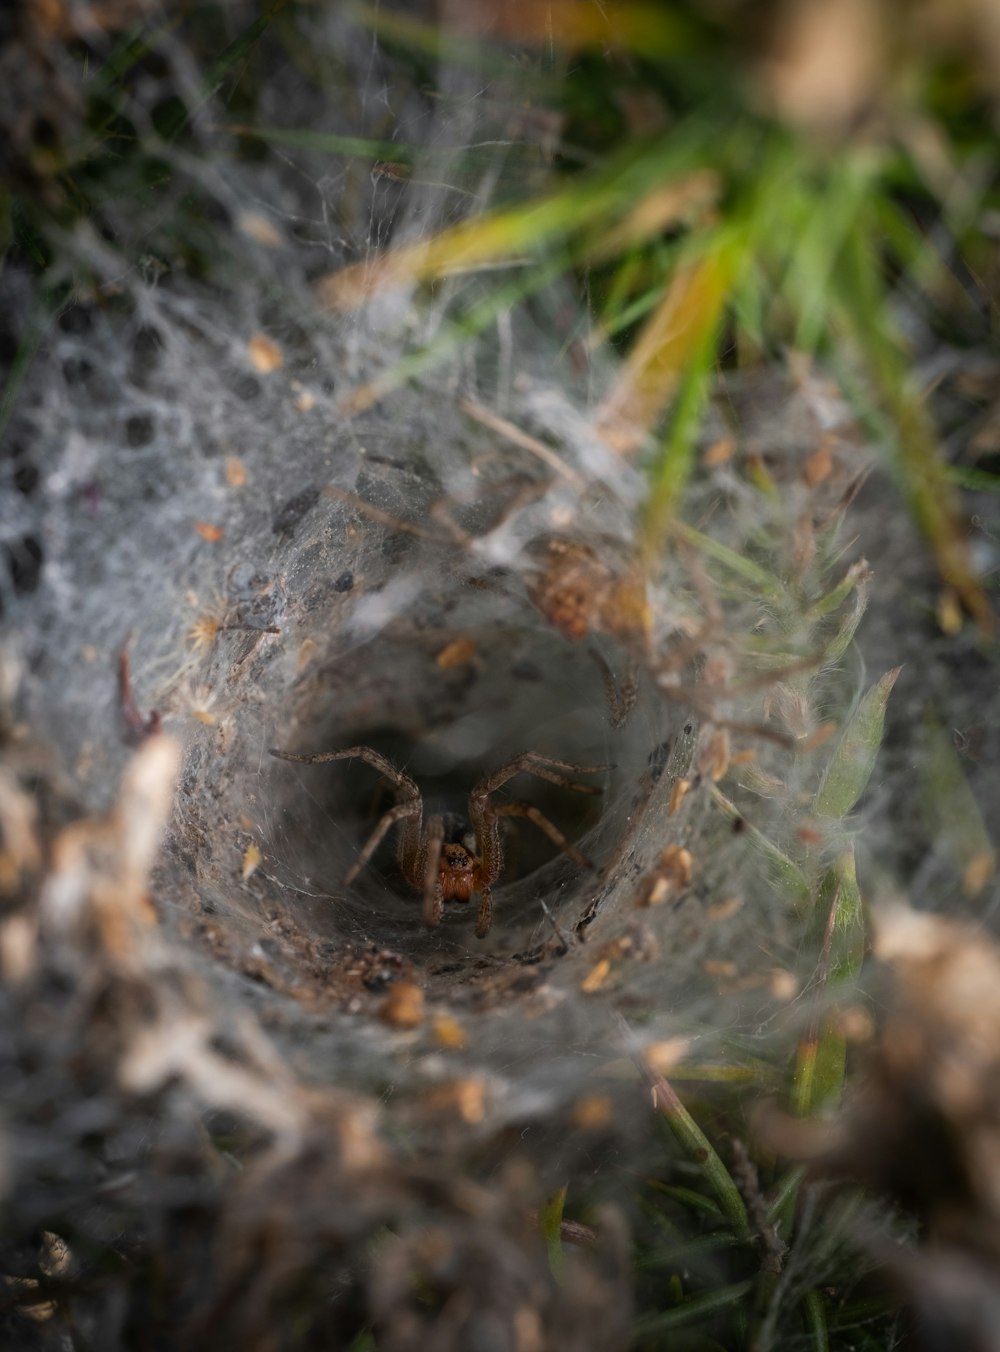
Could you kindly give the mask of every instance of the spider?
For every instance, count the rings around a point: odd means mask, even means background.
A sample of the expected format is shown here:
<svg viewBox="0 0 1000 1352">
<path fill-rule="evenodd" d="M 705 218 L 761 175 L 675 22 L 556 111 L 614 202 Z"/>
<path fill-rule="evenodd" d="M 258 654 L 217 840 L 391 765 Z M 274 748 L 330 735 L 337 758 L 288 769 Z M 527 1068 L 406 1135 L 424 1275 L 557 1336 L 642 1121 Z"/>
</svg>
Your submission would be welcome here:
<svg viewBox="0 0 1000 1352">
<path fill-rule="evenodd" d="M 522 771 L 582 794 L 598 795 L 602 789 L 568 779 L 561 771 L 590 774 L 608 770 L 607 765 L 587 766 L 572 764 L 525 751 L 483 778 L 470 790 L 467 820 L 447 820 L 441 813 L 430 816 L 424 825 L 422 796 L 416 782 L 370 746 L 358 746 L 338 751 L 306 754 L 270 749 L 272 757 L 307 764 L 360 758 L 381 772 L 393 786 L 396 803 L 381 818 L 344 880 L 349 886 L 372 857 L 377 846 L 394 824 L 401 823 L 396 858 L 406 881 L 423 896 L 423 920 L 430 928 L 440 923 L 446 901 L 468 902 L 476 892 L 480 898 L 475 934 L 482 939 L 492 925 L 492 888 L 503 870 L 504 860 L 499 821 L 500 817 L 528 817 L 563 852 L 584 868 L 592 867 L 588 859 L 533 805 L 524 802 L 494 803 L 492 794 Z M 461 841 L 473 835 L 476 852 Z"/>
</svg>

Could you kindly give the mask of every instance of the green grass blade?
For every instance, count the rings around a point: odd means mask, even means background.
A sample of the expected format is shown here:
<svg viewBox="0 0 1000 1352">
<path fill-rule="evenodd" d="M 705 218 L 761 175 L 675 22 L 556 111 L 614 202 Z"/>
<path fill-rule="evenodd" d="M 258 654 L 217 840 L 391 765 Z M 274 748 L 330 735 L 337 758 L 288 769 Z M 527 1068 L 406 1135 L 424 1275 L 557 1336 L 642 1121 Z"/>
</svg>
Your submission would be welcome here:
<svg viewBox="0 0 1000 1352">
<path fill-rule="evenodd" d="M 892 326 L 879 266 L 879 235 L 873 217 L 861 224 L 846 247 L 836 295 L 839 327 L 860 349 L 869 375 L 882 406 L 884 439 L 896 474 L 913 515 L 932 548 L 943 580 L 953 588 L 986 633 L 993 631 L 994 616 L 972 568 L 955 489 L 944 469 L 933 422 L 920 392 L 914 386 L 902 340 Z"/>
<path fill-rule="evenodd" d="M 686 1266 L 699 1256 L 711 1254 L 745 1245 L 746 1240 L 727 1232 L 718 1232 L 689 1239 L 682 1239 L 673 1244 L 645 1251 L 636 1260 L 637 1269 L 645 1270 L 681 1265 Z"/>
<path fill-rule="evenodd" d="M 801 1308 L 809 1345 L 815 1352 L 829 1352 L 830 1343 L 825 1303 L 821 1294 L 813 1289 L 802 1299 Z"/>
<path fill-rule="evenodd" d="M 780 596 L 782 590 L 780 579 L 745 555 L 678 519 L 673 524 L 672 530 L 682 540 L 748 583 L 760 596 L 774 598 Z"/>
<path fill-rule="evenodd" d="M 224 129 L 231 134 L 272 144 L 369 160 L 382 159 L 409 166 L 417 160 L 417 151 L 401 142 L 383 141 L 335 133 L 300 129 L 271 128 L 246 124 L 227 124 Z"/>
<path fill-rule="evenodd" d="M 853 603 L 850 609 L 842 618 L 836 632 L 824 649 L 823 662 L 825 666 L 838 662 L 853 641 L 855 634 L 868 606 L 870 573 L 864 564 L 864 573 L 857 577 Z"/>
<path fill-rule="evenodd" d="M 743 817 L 738 808 L 716 787 L 712 788 L 713 799 L 727 817 L 734 821 L 739 819 L 744 821 L 744 835 L 759 857 L 770 882 L 800 915 L 809 913 L 812 907 L 813 890 L 801 868 L 767 837 Z"/>
<path fill-rule="evenodd" d="M 267 10 L 247 26 L 242 33 L 227 46 L 211 67 L 201 82 L 197 99 L 189 106 L 180 103 L 175 113 L 162 128 L 161 133 L 165 141 L 175 140 L 197 111 L 215 95 L 228 75 L 236 70 L 238 65 L 248 59 L 256 45 L 261 41 L 271 24 L 288 4 L 290 0 L 273 0 Z"/>
<path fill-rule="evenodd" d="M 839 819 L 845 816 L 857 803 L 869 780 L 877 758 L 881 742 L 887 702 L 901 669 L 895 668 L 887 672 L 863 697 L 845 727 L 825 772 L 814 803 L 814 810 L 820 816 Z"/>
<path fill-rule="evenodd" d="M 739 1304 L 752 1291 L 754 1283 L 750 1281 L 743 1281 L 694 1297 L 671 1309 L 644 1316 L 633 1323 L 633 1337 L 641 1338 L 670 1331 L 707 1318 L 720 1311 Z"/>
<path fill-rule="evenodd" d="M 657 1192 L 686 1207 L 709 1217 L 715 1221 L 722 1220 L 722 1214 L 716 1202 L 711 1198 L 695 1190 L 677 1185 L 659 1183 L 656 1188 Z"/>
<path fill-rule="evenodd" d="M 943 847 L 963 880 L 972 881 L 972 870 L 978 867 L 982 870 L 984 879 L 992 873 L 996 854 L 979 805 L 966 776 L 956 744 L 929 709 L 925 716 L 921 739 L 925 753 L 918 759 L 921 793 L 929 838 Z M 970 894 L 977 889 L 967 885 L 966 889 Z M 959 729 L 959 738 L 966 735 Z"/>
<path fill-rule="evenodd" d="M 386 370 L 367 384 L 345 394 L 341 406 L 355 413 L 367 408 L 435 366 L 467 341 L 481 333 L 501 315 L 507 313 L 514 305 L 545 286 L 562 273 L 565 267 L 565 258 L 559 256 L 516 277 L 508 283 L 495 288 L 466 312 L 444 324 L 431 343 L 407 353 Z"/>
<path fill-rule="evenodd" d="M 820 886 L 815 915 L 825 918 L 820 964 L 815 989 L 815 998 L 818 1005 L 832 987 L 845 986 L 855 981 L 860 972 L 864 956 L 866 939 L 863 903 L 857 881 L 853 848 L 843 853 L 825 875 Z M 791 1097 L 793 1110 L 800 1115 L 808 1115 L 839 1099 L 843 1088 L 846 1066 L 846 1040 L 836 1014 L 818 1015 L 810 1032 L 801 1039 L 798 1050 Z"/>
<path fill-rule="evenodd" d="M 706 1183 L 716 1199 L 722 1212 L 730 1222 L 739 1238 L 750 1238 L 750 1228 L 743 1200 L 735 1183 L 716 1151 L 667 1081 L 662 1077 L 653 1075 L 651 1082 L 655 1106 L 665 1119 L 679 1142 L 702 1171 Z"/>
<path fill-rule="evenodd" d="M 565 1257 L 562 1244 L 561 1230 L 567 1187 L 565 1183 L 559 1190 L 550 1196 L 539 1210 L 538 1219 L 539 1229 L 546 1246 L 551 1271 L 557 1280 L 561 1278 L 565 1267 Z"/>
</svg>

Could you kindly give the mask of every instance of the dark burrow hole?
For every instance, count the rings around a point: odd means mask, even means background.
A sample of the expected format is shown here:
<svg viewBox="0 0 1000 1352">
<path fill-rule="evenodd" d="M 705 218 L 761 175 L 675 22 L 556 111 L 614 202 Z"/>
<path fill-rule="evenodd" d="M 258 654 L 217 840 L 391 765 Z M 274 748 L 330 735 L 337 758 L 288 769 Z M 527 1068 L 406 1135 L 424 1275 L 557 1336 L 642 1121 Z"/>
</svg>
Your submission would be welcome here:
<svg viewBox="0 0 1000 1352">
<path fill-rule="evenodd" d="M 307 765 L 288 764 L 292 776 L 286 813 L 300 819 L 302 853 L 337 859 L 333 883 L 340 883 L 397 800 L 393 782 L 381 769 L 361 759 Z M 479 853 L 469 806 L 470 790 L 514 758 L 498 757 L 444 763 L 396 729 L 377 727 L 355 733 L 355 744 L 373 749 L 415 781 L 421 791 L 425 826 L 435 813 L 443 818 L 445 841 Z M 549 782 L 522 769 L 491 795 L 497 805 L 527 804 L 583 854 L 605 810 L 610 770 L 604 766 L 595 773 L 585 768 L 555 772 L 596 792 L 590 793 Z M 595 878 L 597 869 L 583 870 L 544 829 L 526 817 L 504 817 L 500 821 L 504 868 L 494 888 L 498 898 L 517 896 L 516 902 L 503 908 L 524 920 L 524 897 L 540 888 L 566 886 L 583 871 Z M 421 928 L 421 897 L 400 870 L 396 852 L 403 826 L 395 824 L 388 829 L 356 880 L 347 889 L 365 912 L 383 906 L 387 925 Z M 463 929 L 474 928 L 477 900 L 467 905 L 453 900 L 446 906 L 441 934 L 457 937 Z"/>
<path fill-rule="evenodd" d="M 130 380 L 139 387 L 143 386 L 149 374 L 159 365 L 165 345 L 165 339 L 155 327 L 143 324 L 137 331 L 133 340 L 132 357 L 129 376 Z"/>
<path fill-rule="evenodd" d="M 4 547 L 9 575 L 15 593 L 22 595 L 29 594 L 36 590 L 40 580 L 44 556 L 41 544 L 34 536 L 25 536 L 19 540 L 8 544 Z"/>
<path fill-rule="evenodd" d="M 57 318 L 58 327 L 62 332 L 72 336 L 80 336 L 90 331 L 93 326 L 93 320 L 89 309 L 79 304 L 69 306 L 60 313 Z"/>
<path fill-rule="evenodd" d="M 156 431 L 155 419 L 151 413 L 140 413 L 131 415 L 127 418 L 125 426 L 126 440 L 129 448 L 136 449 L 146 446 L 154 439 Z"/>
<path fill-rule="evenodd" d="M 21 462 L 16 467 L 14 473 L 14 485 L 18 492 L 27 497 L 32 495 L 37 488 L 40 476 L 37 466 L 29 462 Z"/>
<path fill-rule="evenodd" d="M 271 745 L 300 755 L 369 746 L 418 783 L 424 803 L 424 821 L 434 812 L 446 816 L 446 838 L 472 848 L 468 794 L 486 776 L 528 751 L 579 767 L 604 768 L 556 771 L 567 779 L 601 791 L 588 794 L 521 770 L 494 792 L 497 804 L 530 804 L 592 864 L 585 868 L 528 815 L 501 819 L 504 868 L 494 887 L 494 925 L 485 939 L 475 937 L 478 896 L 468 904 L 450 900 L 438 928 L 423 925 L 421 895 L 401 873 L 396 856 L 400 825 L 391 825 L 352 883 L 344 881 L 385 813 L 397 802 L 392 785 L 378 768 L 360 758 L 307 764 L 262 758 L 260 796 L 267 803 L 264 849 L 298 918 L 326 940 L 378 944 L 419 961 L 439 960 L 445 951 L 461 952 L 468 960 L 523 951 L 551 932 L 552 921 L 572 930 L 601 887 L 603 874 L 626 827 L 638 783 L 647 769 L 649 745 L 664 740 L 661 704 L 655 717 L 638 708 L 626 728 L 611 728 L 601 672 L 584 648 L 545 628 L 480 636 L 478 653 L 484 659 L 477 680 L 449 684 L 445 697 L 435 698 L 419 684 L 386 689 L 387 681 L 405 681 L 405 660 L 386 643 L 383 658 L 368 659 L 363 670 L 372 690 L 383 690 L 385 717 L 365 720 L 342 719 L 343 695 L 317 688 L 286 734 L 276 730 Z M 546 679 L 526 682 L 510 675 L 530 655 Z"/>
</svg>

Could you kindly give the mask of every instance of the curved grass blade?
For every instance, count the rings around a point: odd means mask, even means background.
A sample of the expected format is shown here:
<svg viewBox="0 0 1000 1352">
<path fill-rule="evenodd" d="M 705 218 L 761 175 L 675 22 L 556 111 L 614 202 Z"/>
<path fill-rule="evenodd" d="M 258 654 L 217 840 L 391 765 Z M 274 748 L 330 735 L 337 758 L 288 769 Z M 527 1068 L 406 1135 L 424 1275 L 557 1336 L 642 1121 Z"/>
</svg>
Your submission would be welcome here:
<svg viewBox="0 0 1000 1352">
<path fill-rule="evenodd" d="M 637 1338 L 666 1332 L 709 1317 L 719 1311 L 739 1304 L 753 1289 L 754 1281 L 743 1281 L 694 1297 L 671 1309 L 642 1317 L 633 1323 L 633 1334 Z"/>
<path fill-rule="evenodd" d="M 800 867 L 766 836 L 744 818 L 737 807 L 716 787 L 712 787 L 712 798 L 730 820 L 742 820 L 746 823 L 744 829 L 745 836 L 761 860 L 769 881 L 790 903 L 800 915 L 808 914 L 812 907 L 813 890 Z"/>
<path fill-rule="evenodd" d="M 975 896 L 995 872 L 996 854 L 979 804 L 966 776 L 956 742 L 965 746 L 965 755 L 976 755 L 973 746 L 974 738 L 963 730 L 958 730 L 955 741 L 950 737 L 932 712 L 927 711 L 921 738 L 925 753 L 918 760 L 921 792 L 929 836 L 948 856 L 961 877 L 966 895 Z"/>
<path fill-rule="evenodd" d="M 816 911 L 826 919 L 815 993 L 817 1011 L 811 1028 L 799 1044 L 792 1088 L 792 1107 L 797 1114 L 805 1116 L 838 1099 L 843 1087 L 846 1065 L 846 1040 L 836 1014 L 821 1015 L 818 1006 L 831 986 L 844 986 L 854 981 L 860 972 L 865 950 L 864 908 L 857 881 L 854 854 L 852 849 L 844 852 L 827 872 L 821 883 Z"/>
<path fill-rule="evenodd" d="M 751 1232 L 743 1200 L 735 1183 L 716 1151 L 667 1081 L 661 1076 L 649 1073 L 648 1077 L 652 1093 L 654 1107 L 662 1114 L 679 1142 L 700 1169 L 721 1210 L 741 1239 L 749 1239 Z"/>
<path fill-rule="evenodd" d="M 897 667 L 884 674 L 862 698 L 849 720 L 828 765 L 814 802 L 814 810 L 819 816 L 842 819 L 855 806 L 870 779 L 881 744 L 887 701 L 902 668 Z"/>
<path fill-rule="evenodd" d="M 821 1294 L 813 1289 L 805 1295 L 801 1303 L 801 1309 L 806 1329 L 806 1335 L 809 1340 L 809 1346 L 816 1352 L 828 1352 L 830 1344 L 825 1304 Z"/>
<path fill-rule="evenodd" d="M 539 1230 L 546 1246 L 550 1268 L 554 1277 L 560 1280 L 565 1266 L 565 1257 L 562 1245 L 561 1229 L 566 1195 L 568 1185 L 564 1184 L 559 1190 L 550 1196 L 539 1210 L 538 1217 Z"/>
</svg>

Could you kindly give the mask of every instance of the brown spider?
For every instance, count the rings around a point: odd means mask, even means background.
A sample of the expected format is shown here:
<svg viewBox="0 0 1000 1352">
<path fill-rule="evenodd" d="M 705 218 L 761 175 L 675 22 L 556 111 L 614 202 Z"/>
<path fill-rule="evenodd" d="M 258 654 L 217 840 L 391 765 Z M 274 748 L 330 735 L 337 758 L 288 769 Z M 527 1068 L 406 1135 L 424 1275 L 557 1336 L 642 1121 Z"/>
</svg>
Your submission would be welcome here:
<svg viewBox="0 0 1000 1352">
<path fill-rule="evenodd" d="M 441 922 L 445 901 L 469 902 L 474 892 L 481 896 L 475 933 L 482 939 L 492 924 L 492 887 L 502 872 L 504 862 L 499 817 L 526 816 L 581 867 L 591 868 L 589 861 L 535 806 L 521 802 L 494 804 L 492 794 L 521 771 L 584 794 L 597 795 L 602 789 L 568 779 L 558 772 L 597 773 L 611 768 L 605 765 L 583 766 L 555 760 L 527 750 L 480 780 L 470 791 L 468 813 L 478 855 L 461 843 L 462 830 L 446 832 L 445 816 L 434 814 L 423 825 L 423 798 L 416 782 L 371 747 L 359 746 L 339 751 L 302 755 L 270 748 L 270 755 L 284 760 L 309 764 L 358 758 L 378 769 L 392 784 L 397 803 L 382 816 L 344 881 L 348 886 L 371 858 L 380 841 L 394 824 L 401 823 L 396 859 L 407 882 L 423 895 L 423 920 L 432 928 Z"/>
</svg>

